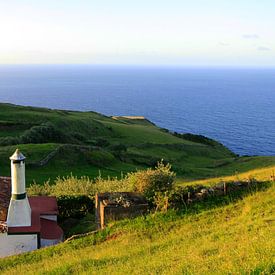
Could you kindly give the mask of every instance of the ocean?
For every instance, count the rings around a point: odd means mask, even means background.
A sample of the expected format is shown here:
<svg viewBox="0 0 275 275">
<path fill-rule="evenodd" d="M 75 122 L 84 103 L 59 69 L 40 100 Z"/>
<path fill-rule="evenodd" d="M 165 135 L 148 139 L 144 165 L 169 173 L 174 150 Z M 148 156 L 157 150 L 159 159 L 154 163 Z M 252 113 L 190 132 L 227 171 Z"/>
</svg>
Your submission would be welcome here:
<svg viewBox="0 0 275 275">
<path fill-rule="evenodd" d="M 275 155 L 275 69 L 233 68 L 194 68 L 123 66 L 76 65 L 0 65 L 0 102 L 7 102 L 21 105 L 85 111 L 94 111 L 109 115 L 127 115 L 144 116 L 161 127 L 181 133 L 189 133 L 200 134 L 218 140 L 236 153 L 242 155 Z"/>
</svg>

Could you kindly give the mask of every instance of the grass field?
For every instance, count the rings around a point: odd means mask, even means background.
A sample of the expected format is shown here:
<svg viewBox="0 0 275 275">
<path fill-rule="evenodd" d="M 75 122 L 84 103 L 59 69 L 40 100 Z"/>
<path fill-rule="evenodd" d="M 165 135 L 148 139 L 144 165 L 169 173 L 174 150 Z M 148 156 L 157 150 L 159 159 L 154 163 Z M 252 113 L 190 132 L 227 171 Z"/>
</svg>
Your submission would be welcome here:
<svg viewBox="0 0 275 275">
<path fill-rule="evenodd" d="M 10 176 L 10 170 L 9 157 L 18 146 L 27 157 L 27 168 L 26 173 L 28 186 L 33 182 L 42 183 L 50 179 L 52 183 L 57 176 L 66 176 L 72 173 L 77 176 L 85 175 L 94 178 L 100 174 L 104 177 L 110 176 L 115 177 L 128 172 L 155 166 L 157 162 L 162 159 L 167 162 L 171 163 L 178 177 L 187 180 L 217 177 L 240 173 L 259 168 L 275 166 L 275 157 L 238 157 L 229 150 L 217 142 L 201 139 L 191 135 L 191 139 L 183 136 L 176 136 L 163 129 L 161 129 L 144 118 L 109 117 L 93 112 L 78 112 L 19 106 L 8 104 L 0 104 L 0 172 L 2 176 Z M 62 147 L 45 165 L 38 164 L 55 151 L 58 147 Z"/>
<path fill-rule="evenodd" d="M 270 274 L 275 272 L 274 223 L 274 210 L 275 188 L 274 183 L 267 183 L 275 173 L 275 157 L 239 157 L 219 143 L 200 136 L 190 135 L 176 135 L 160 128 L 143 118 L 108 117 L 92 112 L 77 112 L 18 106 L 7 104 L 0 104 L 0 176 L 10 176 L 10 156 L 18 146 L 27 157 L 26 172 L 28 186 L 34 181 L 41 184 L 49 179 L 52 185 L 58 176 L 62 177 L 67 175 L 95 177 L 119 177 L 124 173 L 154 167 L 160 159 L 170 163 L 177 176 L 176 185 L 198 185 L 210 186 L 222 181 L 239 181 L 253 178 L 265 183 L 260 184 L 257 192 L 232 194 L 218 198 L 213 197 L 205 201 L 186 206 L 180 210 L 169 210 L 166 214 L 156 213 L 134 219 L 109 224 L 107 228 L 94 234 L 52 247 L 16 256 L 0 259 L 0 274 L 68 274 L 72 273 L 89 274 L 234 274 Z M 91 212 L 66 231 L 68 235 L 95 230 L 94 216 Z M 70 177 L 66 180 L 72 183 L 78 178 Z M 116 181 L 119 187 L 122 181 Z M 113 181 L 107 182 L 113 186 Z M 90 182 L 87 177 L 83 180 Z M 61 179 L 64 185 L 69 188 Z"/>
<path fill-rule="evenodd" d="M 147 216 L 115 223 L 106 229 L 96 234 L 52 247 L 29 253 L 0 260 L 0 274 L 20 274 L 24 269 L 24 274 L 68 274 L 72 273 L 85 274 L 217 274 L 272 274 L 275 269 L 274 255 L 275 251 L 274 242 L 274 212 L 275 186 L 269 183 L 269 188 L 261 190 L 255 193 L 242 197 L 225 197 L 218 201 L 206 202 L 181 211 L 171 211 L 165 214 L 152 214 Z"/>
</svg>

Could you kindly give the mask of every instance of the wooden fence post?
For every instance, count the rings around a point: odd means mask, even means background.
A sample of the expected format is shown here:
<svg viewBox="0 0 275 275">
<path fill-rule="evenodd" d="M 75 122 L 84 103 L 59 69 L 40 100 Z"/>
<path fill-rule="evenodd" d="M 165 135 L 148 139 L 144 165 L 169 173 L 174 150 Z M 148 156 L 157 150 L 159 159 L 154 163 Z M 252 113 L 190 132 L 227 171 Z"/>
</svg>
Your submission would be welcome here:
<svg viewBox="0 0 275 275">
<path fill-rule="evenodd" d="M 227 186 L 226 182 L 223 182 L 223 185 L 224 195 L 228 194 L 227 193 Z"/>
<path fill-rule="evenodd" d="M 103 229 L 105 225 L 105 214 L 104 216 L 105 212 L 104 214 L 105 211 L 104 210 L 105 206 L 101 201 L 99 206 L 100 210 L 100 228 Z"/>
</svg>

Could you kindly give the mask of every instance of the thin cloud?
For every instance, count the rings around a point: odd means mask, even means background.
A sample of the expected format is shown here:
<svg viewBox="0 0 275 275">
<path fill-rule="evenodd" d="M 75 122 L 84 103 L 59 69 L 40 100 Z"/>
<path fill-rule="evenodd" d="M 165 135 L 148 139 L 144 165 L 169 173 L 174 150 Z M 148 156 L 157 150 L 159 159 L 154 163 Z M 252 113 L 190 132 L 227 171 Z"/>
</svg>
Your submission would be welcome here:
<svg viewBox="0 0 275 275">
<path fill-rule="evenodd" d="M 271 51 L 271 49 L 267 47 L 261 46 L 256 49 L 259 51 Z"/>
<path fill-rule="evenodd" d="M 242 37 L 245 39 L 259 39 L 260 38 L 259 35 L 255 34 L 244 34 Z"/>
<path fill-rule="evenodd" d="M 230 44 L 225 42 L 220 42 L 219 45 L 224 47 L 229 46 L 230 46 Z"/>
</svg>

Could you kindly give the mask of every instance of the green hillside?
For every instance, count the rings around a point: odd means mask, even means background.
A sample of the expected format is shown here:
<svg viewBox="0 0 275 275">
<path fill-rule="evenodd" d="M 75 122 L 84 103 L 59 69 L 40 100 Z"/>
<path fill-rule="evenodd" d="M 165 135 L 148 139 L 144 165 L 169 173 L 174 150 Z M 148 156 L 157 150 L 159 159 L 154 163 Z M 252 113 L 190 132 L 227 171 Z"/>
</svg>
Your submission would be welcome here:
<svg viewBox="0 0 275 275">
<path fill-rule="evenodd" d="M 27 157 L 27 182 L 37 181 L 38 185 L 32 185 L 27 191 L 32 195 L 43 194 L 47 195 L 66 196 L 90 198 L 88 204 L 92 204 L 95 192 L 116 191 L 136 191 L 138 176 L 144 181 L 156 180 L 159 184 L 164 180 L 171 194 L 183 195 L 187 188 L 212 186 L 223 181 L 240 183 L 241 180 L 249 184 L 247 189 L 238 189 L 224 196 L 209 196 L 205 200 L 187 204 L 181 201 L 180 206 L 171 205 L 167 213 L 154 212 L 154 207 L 148 215 L 131 220 L 109 223 L 106 229 L 94 233 L 90 231 L 95 229 L 93 210 L 80 217 L 69 217 L 61 222 L 67 236 L 90 232 L 86 236 L 48 248 L 16 256 L 0 259 L 0 274 L 7 274 L 34 274 L 67 274 L 74 273 L 97 274 L 247 274 L 268 274 L 275 272 L 274 251 L 274 211 L 275 185 L 269 181 L 275 170 L 275 157 L 239 157 L 219 143 L 206 137 L 189 134 L 177 134 L 158 127 L 143 117 L 109 117 L 93 112 L 77 112 L 18 106 L 9 104 L 0 104 L 0 175 L 8 176 L 10 172 L 9 157 L 18 146 Z M 169 167 L 169 175 L 174 175 L 168 162 L 177 176 L 172 191 L 172 182 L 166 178 L 164 170 Z M 162 170 L 150 170 L 128 174 L 130 172 L 155 167 L 160 159 Z M 51 185 L 42 183 L 50 179 Z M 59 175 L 69 177 L 56 179 Z M 71 206 L 75 211 L 76 207 L 73 202 Z"/>
<path fill-rule="evenodd" d="M 9 157 L 18 146 L 27 157 L 27 168 L 26 172 L 28 184 L 34 181 L 41 183 L 49 179 L 53 180 L 58 176 L 66 176 L 72 173 L 76 176 L 84 175 L 94 178 L 100 174 L 104 177 L 111 176 L 119 176 L 124 173 L 154 166 L 161 159 L 172 164 L 173 168 L 179 178 L 190 179 L 197 179 L 227 175 L 233 175 L 236 171 L 245 172 L 254 168 L 269 167 L 275 164 L 275 157 L 239 158 L 229 150 L 217 142 L 200 136 L 172 134 L 167 131 L 140 117 L 109 117 L 93 112 L 84 112 L 53 110 L 42 108 L 26 107 L 7 104 L 0 104 L 0 174 L 6 176 L 10 175 Z"/>
<path fill-rule="evenodd" d="M 273 274 L 275 267 L 274 255 L 275 251 L 274 242 L 274 212 L 275 186 L 270 184 L 255 193 L 236 197 L 232 195 L 218 200 L 203 202 L 179 211 L 170 211 L 165 214 L 152 214 L 132 220 L 125 220 L 114 224 L 106 229 L 95 234 L 53 247 L 43 249 L 29 253 L 0 260 L 0 274 L 20 274 L 24 269 L 24 274 L 69 274 L 73 273 L 82 274 Z"/>
</svg>

